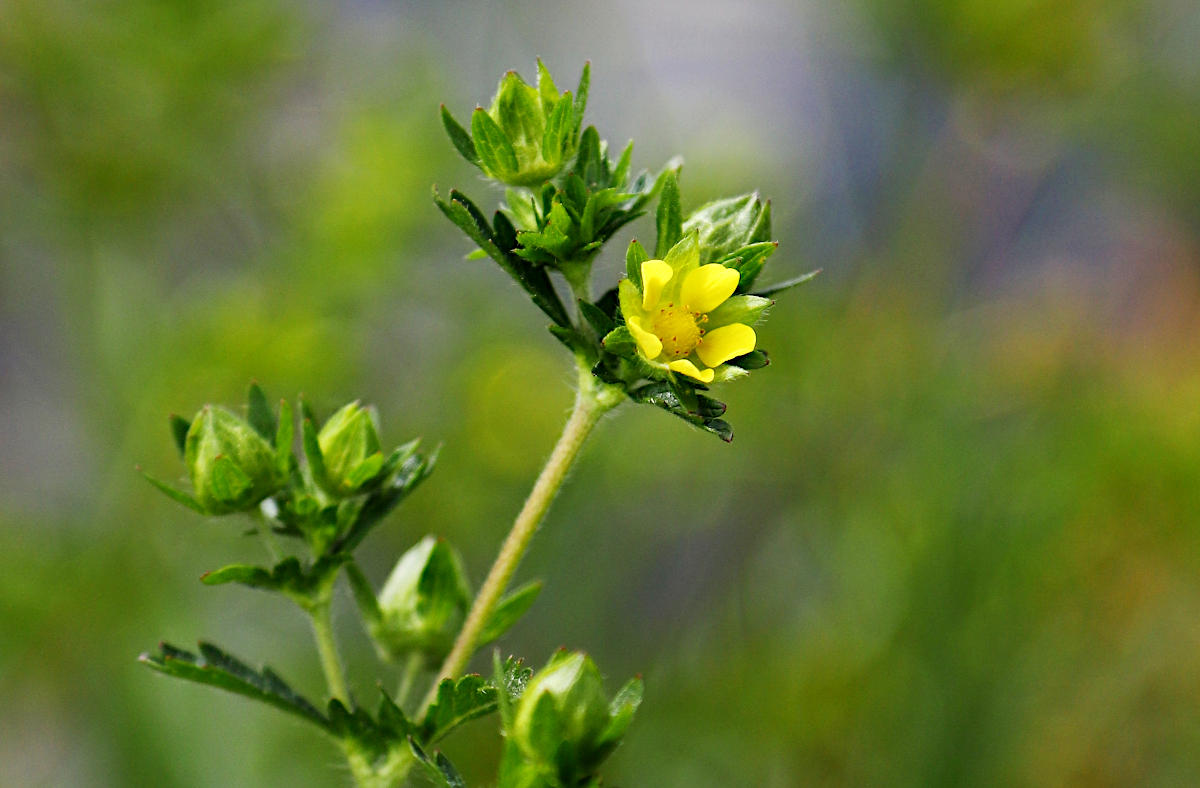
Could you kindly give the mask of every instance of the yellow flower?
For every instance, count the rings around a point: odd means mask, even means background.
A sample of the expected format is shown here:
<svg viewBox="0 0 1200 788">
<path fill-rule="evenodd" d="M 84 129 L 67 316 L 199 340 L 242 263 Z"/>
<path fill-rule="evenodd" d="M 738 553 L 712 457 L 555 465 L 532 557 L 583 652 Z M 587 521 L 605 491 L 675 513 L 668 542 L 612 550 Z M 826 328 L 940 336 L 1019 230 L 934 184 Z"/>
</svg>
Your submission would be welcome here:
<svg viewBox="0 0 1200 788">
<path fill-rule="evenodd" d="M 700 265 L 696 234 L 689 234 L 673 247 L 662 260 L 646 260 L 640 264 L 640 287 L 631 279 L 621 280 L 619 287 L 620 307 L 640 355 L 653 367 L 681 374 L 706 384 L 742 373 L 724 365 L 728 361 L 755 350 L 756 334 L 751 326 L 770 303 L 768 299 L 747 295 L 734 295 L 741 279 L 738 271 L 717 263 Z"/>
</svg>

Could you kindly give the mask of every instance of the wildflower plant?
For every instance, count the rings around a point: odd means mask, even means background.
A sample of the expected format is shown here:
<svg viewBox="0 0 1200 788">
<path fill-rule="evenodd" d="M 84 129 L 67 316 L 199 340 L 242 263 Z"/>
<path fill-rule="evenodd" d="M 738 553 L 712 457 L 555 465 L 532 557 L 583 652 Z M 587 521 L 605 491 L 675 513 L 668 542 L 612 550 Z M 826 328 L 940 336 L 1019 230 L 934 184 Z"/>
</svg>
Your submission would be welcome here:
<svg viewBox="0 0 1200 788">
<path fill-rule="evenodd" d="M 600 418 L 625 402 L 657 407 L 729 442 L 733 431 L 709 386 L 734 380 L 768 364 L 756 330 L 780 291 L 811 278 L 810 274 L 764 288 L 756 282 L 777 246 L 771 237 L 771 208 L 754 193 L 711 202 L 685 217 L 681 205 L 678 159 L 653 172 L 632 172 L 632 141 L 613 162 L 595 127 L 582 127 L 591 74 L 585 65 L 575 93 L 560 91 L 540 60 L 535 86 L 511 71 L 503 77 L 490 107 L 473 111 L 468 129 L 443 106 L 441 120 L 455 148 L 488 179 L 504 188 L 504 199 L 489 216 L 457 189 L 433 200 L 476 247 L 469 258 L 491 258 L 550 320 L 549 332 L 572 353 L 578 376 L 575 403 L 566 425 L 478 591 L 473 590 L 457 550 L 434 535 L 424 535 L 402 556 L 378 591 L 355 561 L 355 551 L 374 528 L 432 473 L 438 451 L 422 453 L 416 440 L 385 451 L 376 411 L 352 401 L 321 422 L 304 401 L 271 406 L 259 385 L 251 385 L 244 415 L 207 405 L 191 420 L 171 416 L 170 429 L 187 470 L 188 490 L 148 477 L 164 493 L 203 516 L 248 518 L 270 557 L 269 565 L 230 564 L 202 576 L 208 586 L 233 583 L 283 595 L 309 615 L 329 697 L 320 703 L 307 699 L 269 668 L 256 668 L 205 641 L 193 652 L 164 643 L 140 659 L 161 673 L 216 687 L 264 702 L 316 726 L 342 750 L 357 785 L 397 786 L 413 775 L 446 787 L 466 785 L 453 764 L 433 747 L 464 722 L 497 712 L 505 745 L 497 776 L 500 788 L 550 788 L 599 785 L 602 761 L 618 746 L 642 698 L 642 681 L 634 678 L 609 700 L 597 665 L 583 652 L 560 651 L 536 674 L 519 659 L 494 651 L 489 675 L 464 674 L 473 655 L 502 636 L 534 604 L 542 586 L 537 580 L 510 591 L 511 580 L 555 494 Z M 399 668 L 399 686 L 358 696 L 347 681 L 329 617 L 337 579 L 344 575 L 380 661 Z M 656 239 L 649 249 L 633 239 L 625 250 L 625 277 L 593 290 L 592 263 L 620 229 L 652 210 Z M 430 682 L 424 695 L 413 695 L 420 679 Z"/>
</svg>

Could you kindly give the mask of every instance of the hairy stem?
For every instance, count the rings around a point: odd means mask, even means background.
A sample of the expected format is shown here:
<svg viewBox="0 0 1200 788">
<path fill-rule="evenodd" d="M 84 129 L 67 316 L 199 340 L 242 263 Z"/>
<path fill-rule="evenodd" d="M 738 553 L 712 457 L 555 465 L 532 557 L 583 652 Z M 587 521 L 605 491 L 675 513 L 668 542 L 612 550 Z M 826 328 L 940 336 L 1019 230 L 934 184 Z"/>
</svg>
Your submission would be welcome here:
<svg viewBox="0 0 1200 788">
<path fill-rule="evenodd" d="M 331 600 L 327 597 L 318 601 L 310 610 L 313 630 L 323 670 L 331 696 L 340 700 L 349 706 L 349 696 L 342 666 L 332 628 L 331 617 Z"/>
<path fill-rule="evenodd" d="M 438 683 L 445 678 L 455 678 L 464 670 L 476 648 L 480 634 L 492 615 L 530 543 L 532 538 L 591 431 L 604 413 L 619 404 L 623 396 L 621 390 L 601 384 L 591 373 L 587 365 L 580 360 L 580 382 L 573 409 L 561 435 L 517 517 L 475 600 L 462 628 L 422 704 L 422 709 L 427 708 L 436 696 Z"/>
</svg>

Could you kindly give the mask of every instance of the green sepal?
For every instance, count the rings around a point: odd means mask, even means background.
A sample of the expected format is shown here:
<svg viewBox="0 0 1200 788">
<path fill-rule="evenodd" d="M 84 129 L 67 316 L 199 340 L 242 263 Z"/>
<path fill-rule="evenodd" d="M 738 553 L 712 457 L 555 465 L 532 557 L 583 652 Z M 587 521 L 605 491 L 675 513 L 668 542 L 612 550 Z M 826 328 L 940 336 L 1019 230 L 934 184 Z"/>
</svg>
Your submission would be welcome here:
<svg viewBox="0 0 1200 788">
<path fill-rule="evenodd" d="M 295 429 L 294 414 L 290 403 L 285 399 L 280 401 L 279 410 L 278 426 L 274 439 L 275 458 L 277 469 L 281 476 L 288 478 L 295 466 L 293 447 Z"/>
<path fill-rule="evenodd" d="M 438 453 L 437 448 L 426 457 L 414 453 L 406 459 L 388 480 L 366 497 L 351 527 L 332 543 L 329 550 L 331 554 L 351 552 L 374 527 L 430 474 L 436 464 Z"/>
<path fill-rule="evenodd" d="M 615 355 L 627 358 L 634 358 L 637 353 L 637 346 L 636 341 L 626 325 L 619 325 L 602 338 L 602 346 L 609 352 Z"/>
<path fill-rule="evenodd" d="M 175 487 L 152 476 L 139 468 L 144 478 L 156 488 L 173 500 L 203 515 L 209 514 L 200 502 L 190 494 Z"/>
<path fill-rule="evenodd" d="M 807 282 L 813 279 L 822 272 L 822 269 L 818 269 L 805 274 L 758 290 L 755 294 L 761 297 L 767 297 Z"/>
<path fill-rule="evenodd" d="M 708 331 L 737 322 L 751 326 L 762 318 L 765 312 L 774 302 L 770 299 L 752 295 L 734 295 L 721 304 L 708 315 Z"/>
<path fill-rule="evenodd" d="M 747 354 L 728 360 L 727 364 L 746 370 L 752 370 L 761 368 L 770 364 L 767 352 L 760 350 L 754 350 Z"/>
<path fill-rule="evenodd" d="M 306 417 L 302 424 L 302 447 L 312 482 L 316 485 L 322 485 L 326 475 L 326 469 L 318 438 L 318 434 L 314 423 L 311 419 Z"/>
<path fill-rule="evenodd" d="M 441 119 L 444 128 L 453 145 L 468 162 L 477 167 L 481 167 L 479 155 L 469 133 L 452 115 L 443 103 L 441 107 Z"/>
<path fill-rule="evenodd" d="M 714 261 L 739 272 L 740 278 L 736 293 L 741 294 L 749 292 L 768 258 L 777 250 L 778 244 L 772 241 L 766 241 L 754 243 L 738 249 Z"/>
<path fill-rule="evenodd" d="M 369 630 L 378 626 L 382 618 L 382 614 L 377 598 L 369 580 L 354 561 L 350 559 L 345 566 L 345 573 L 351 588 L 354 599 L 362 617 Z"/>
<path fill-rule="evenodd" d="M 656 227 L 657 233 L 655 258 L 663 259 L 667 253 L 683 236 L 680 195 L 677 177 L 675 171 L 668 171 L 663 178 L 656 215 Z"/>
<path fill-rule="evenodd" d="M 590 85 L 590 61 L 585 61 L 575 95 L 574 106 L 574 114 L 575 118 L 574 133 L 577 135 L 581 127 L 587 103 Z"/>
<path fill-rule="evenodd" d="M 209 492 L 218 503 L 229 505 L 237 504 L 248 491 L 253 487 L 253 480 L 238 465 L 234 460 L 227 456 L 219 455 L 213 459 L 211 466 L 211 475 L 209 483 Z"/>
<path fill-rule="evenodd" d="M 629 392 L 630 397 L 637 402 L 657 406 L 697 427 L 716 435 L 726 442 L 731 442 L 733 435 L 732 427 L 726 422 L 718 417 L 724 414 L 726 407 L 724 403 L 702 394 L 678 380 L 674 385 L 667 381 L 657 381 L 639 387 Z"/>
<path fill-rule="evenodd" d="M 275 417 L 261 387 L 255 382 L 250 385 L 248 391 L 247 421 L 265 440 L 271 443 L 275 440 L 277 427 Z"/>
<path fill-rule="evenodd" d="M 190 425 L 189 421 L 173 413 L 169 418 L 169 424 L 172 436 L 181 457 L 185 455 L 186 438 Z"/>
<path fill-rule="evenodd" d="M 329 720 L 309 701 L 294 690 L 267 666 L 257 671 L 210 643 L 199 642 L 199 655 L 162 643 L 157 654 L 143 653 L 138 660 L 156 671 L 178 678 L 215 687 L 262 702 L 312 723 L 331 735 L 335 735 Z"/>
<path fill-rule="evenodd" d="M 636 712 L 642 701 L 644 693 L 644 683 L 640 677 L 635 677 L 626 683 L 613 699 L 610 708 L 611 718 L 609 724 L 599 738 L 598 745 L 602 747 L 615 746 L 621 739 L 631 723 Z"/>
<path fill-rule="evenodd" d="M 471 135 L 482 167 L 485 171 L 501 180 L 507 181 L 516 175 L 519 169 L 519 164 L 512 144 L 505 132 L 481 106 L 472 113 L 471 124 Z"/>
<path fill-rule="evenodd" d="M 626 269 L 627 275 L 640 292 L 642 287 L 641 264 L 650 259 L 649 255 L 641 244 L 635 239 L 630 242 L 626 255 Z"/>
<path fill-rule="evenodd" d="M 422 767 L 424 776 L 432 782 L 438 788 L 466 788 L 466 783 L 446 756 L 438 750 L 433 758 L 426 754 L 414 738 L 410 736 L 408 742 L 416 763 Z"/>
<path fill-rule="evenodd" d="M 507 594 L 498 604 L 478 638 L 477 648 L 485 646 L 501 637 L 526 613 L 536 600 L 543 586 L 542 581 L 533 581 Z"/>
</svg>

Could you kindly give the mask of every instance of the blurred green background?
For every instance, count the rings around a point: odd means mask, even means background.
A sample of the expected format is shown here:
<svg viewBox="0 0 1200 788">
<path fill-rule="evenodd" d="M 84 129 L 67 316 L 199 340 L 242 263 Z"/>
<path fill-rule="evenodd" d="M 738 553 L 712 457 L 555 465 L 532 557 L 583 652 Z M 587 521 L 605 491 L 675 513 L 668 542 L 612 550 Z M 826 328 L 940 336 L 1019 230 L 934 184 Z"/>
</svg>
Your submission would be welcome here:
<svg viewBox="0 0 1200 788">
<path fill-rule="evenodd" d="M 648 700 L 605 774 L 621 786 L 978 785 L 1200 785 L 1200 90 L 1200 11 L 1192 0 L 909 0 L 447 4 L 271 0 L 0 0 L 0 786 L 228 786 L 349 784 L 339 753 L 307 729 L 241 699 L 157 677 L 134 660 L 161 638 L 186 646 L 203 636 L 256 663 L 265 659 L 311 695 L 322 687 L 303 615 L 271 596 L 196 582 L 206 569 L 260 555 L 232 521 L 203 521 L 156 494 L 133 469 L 137 462 L 168 479 L 182 472 L 165 421 L 209 401 L 237 404 L 251 378 L 277 397 L 305 392 L 322 412 L 357 396 L 378 405 L 390 444 L 418 435 L 446 445 L 438 472 L 359 552 L 377 583 L 400 551 L 429 531 L 459 545 L 477 583 L 559 429 L 571 397 L 569 361 L 524 298 L 491 263 L 462 260 L 469 247 L 429 201 L 431 183 L 495 200 L 443 137 L 436 110 L 443 100 L 462 118 L 510 67 L 532 76 L 535 54 L 569 85 L 585 58 L 594 66 L 589 119 L 614 146 L 636 137 L 635 165 L 653 168 L 682 152 L 684 208 L 756 187 L 773 200 L 779 246 L 764 282 L 823 267 L 818 282 L 783 297 L 759 335 L 773 365 L 722 392 L 738 436 L 730 446 L 649 408 L 626 408 L 602 426 L 519 574 L 546 578 L 546 592 L 503 646 L 539 665 L 559 644 L 591 651 L 615 688 L 630 674 L 644 673 Z M 490 721 L 449 742 L 471 785 L 485 781 L 500 744 Z M 374 661 L 342 588 L 338 623 L 360 692 L 371 691 Z M 599 268 L 615 280 L 619 243 Z"/>
</svg>

